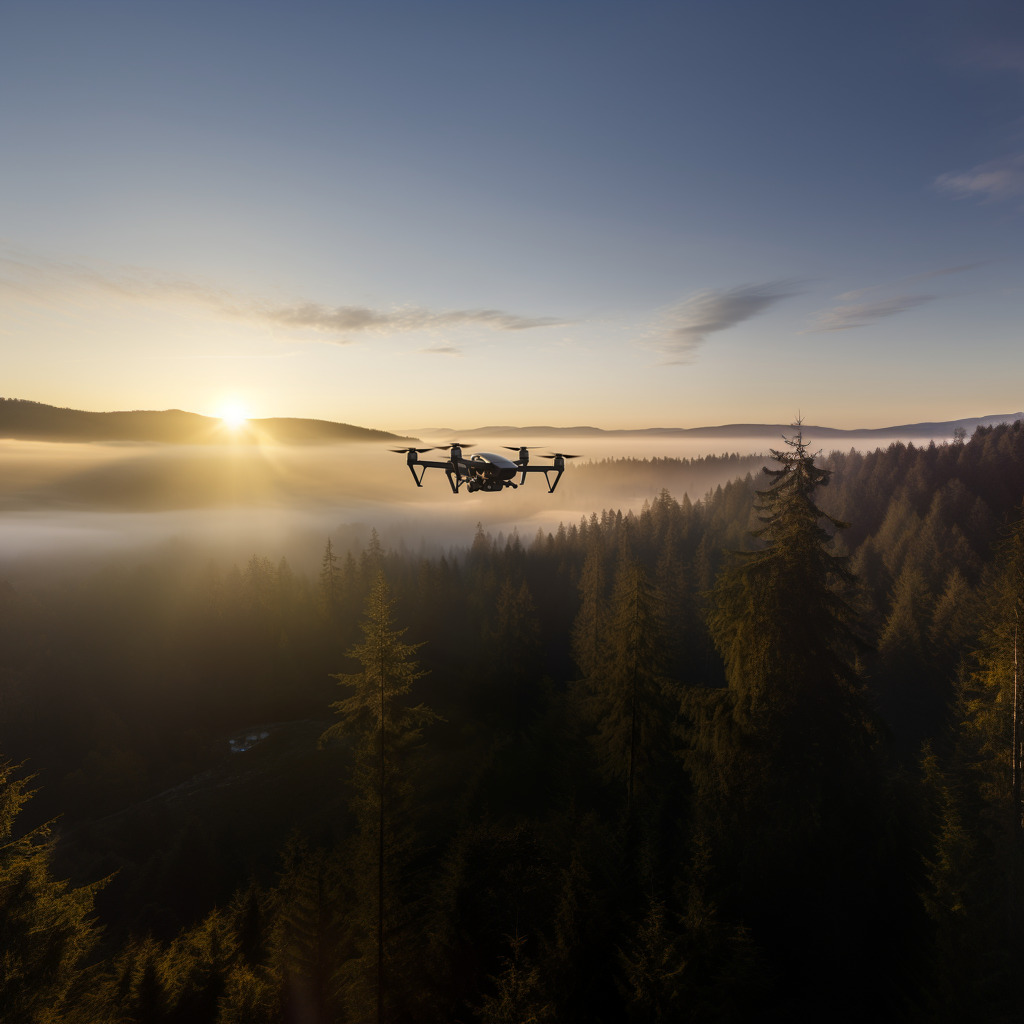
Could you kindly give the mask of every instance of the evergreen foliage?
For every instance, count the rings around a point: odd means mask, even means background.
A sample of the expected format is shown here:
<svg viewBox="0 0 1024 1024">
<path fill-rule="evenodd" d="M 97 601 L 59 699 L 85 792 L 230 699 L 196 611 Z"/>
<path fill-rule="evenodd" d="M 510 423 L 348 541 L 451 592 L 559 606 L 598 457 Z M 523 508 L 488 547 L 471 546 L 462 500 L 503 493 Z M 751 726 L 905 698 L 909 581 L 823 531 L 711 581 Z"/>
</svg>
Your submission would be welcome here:
<svg viewBox="0 0 1024 1024">
<path fill-rule="evenodd" d="M 601 636 L 598 655 L 586 684 L 583 707 L 595 730 L 594 743 L 603 774 L 623 784 L 626 816 L 631 814 L 639 778 L 667 751 L 674 711 L 668 698 L 663 662 L 665 630 L 661 620 L 659 597 L 640 566 L 625 552 L 619 557 L 612 597 L 601 617 L 607 624 Z"/>
<path fill-rule="evenodd" d="M 876 751 L 876 730 L 857 674 L 855 612 L 840 590 L 853 582 L 846 557 L 830 552 L 833 531 L 846 525 L 819 508 L 814 493 L 829 481 L 830 472 L 814 465 L 798 425 L 788 451 L 772 451 L 779 468 L 765 470 L 772 483 L 757 495 L 760 549 L 737 556 L 721 575 L 713 593 L 708 622 L 725 667 L 729 699 L 708 704 L 705 713 L 718 722 L 710 740 L 702 729 L 695 734 L 693 764 L 699 823 L 710 839 L 721 874 L 732 879 L 722 895 L 729 909 L 753 925 L 755 941 L 772 933 L 774 970 L 793 1012 L 813 1004 L 827 989 L 855 971 L 856 958 L 838 963 L 829 952 L 838 944 L 849 951 L 855 921 L 862 922 L 864 901 L 873 899 L 871 878 L 879 869 L 887 810 Z M 812 980 L 797 994 L 796 978 L 809 970 Z"/>
<path fill-rule="evenodd" d="M 100 936 L 94 918 L 94 900 L 101 883 L 75 888 L 53 877 L 52 866 L 55 842 L 49 823 L 19 832 L 18 817 L 32 795 L 30 777 L 18 776 L 19 766 L 6 761 L 0 764 L 0 1019 L 35 1024 L 47 1024 L 55 1020 L 90 1020 L 85 1004 L 90 977 L 89 958 Z"/>
<path fill-rule="evenodd" d="M 278 1022 L 536 1020 L 583 1024 L 628 1020 L 1017 1020 L 1024 884 L 1013 666 L 1024 570 L 1024 425 L 978 429 L 969 441 L 813 457 L 798 431 L 760 487 L 737 460 L 734 479 L 696 497 L 653 488 L 639 510 L 604 508 L 526 541 L 478 529 L 462 548 L 413 554 L 390 549 L 370 527 L 336 528 L 321 559 L 315 538 L 301 561 L 259 551 L 232 568 L 181 549 L 77 564 L 16 567 L 0 586 L 0 744 L 46 782 L 26 808 L 31 783 L 9 764 L 0 773 L 0 1019 L 16 1021 Z M 626 466 L 635 481 L 679 467 Z M 346 650 L 355 663 L 332 679 Z M 82 881 L 114 874 L 103 888 Z"/>
<path fill-rule="evenodd" d="M 934 838 L 922 898 L 934 928 L 935 945 L 929 960 L 933 976 L 925 1005 L 937 1020 L 954 1020 L 976 1013 L 990 1019 L 1013 1019 L 1021 1006 L 1017 967 L 1024 952 L 1024 823 L 1021 812 L 1020 759 L 1021 678 L 1019 668 L 1020 619 L 1024 604 L 1024 514 L 1020 513 L 1004 535 L 984 589 L 987 599 L 974 662 L 959 687 L 955 707 L 953 748 L 945 763 L 929 749 L 924 762 L 924 784 L 931 797 Z"/>
<path fill-rule="evenodd" d="M 389 972 L 396 953 L 391 947 L 392 936 L 403 916 L 396 897 L 398 890 L 395 878 L 410 855 L 409 799 L 412 789 L 409 773 L 409 755 L 420 742 L 422 729 L 437 717 L 423 704 L 410 708 L 405 700 L 415 681 L 424 675 L 413 659 L 419 646 L 403 642 L 404 631 L 393 626 L 393 599 L 383 572 L 379 570 L 367 601 L 362 629 L 363 639 L 348 654 L 363 666 L 360 673 L 334 675 L 349 695 L 332 705 L 341 720 L 324 732 L 320 742 L 344 741 L 352 745 L 352 804 L 362 840 L 358 853 L 363 865 L 374 864 L 373 904 L 362 907 L 368 933 L 363 937 L 375 947 L 375 955 L 363 952 L 364 970 L 356 974 L 349 997 L 364 1015 L 373 1004 L 378 1023 L 391 1018 L 389 993 L 396 986 Z M 377 564 L 382 556 L 371 549 L 366 566 Z M 371 977 L 372 1001 L 367 998 L 367 979 Z"/>
</svg>

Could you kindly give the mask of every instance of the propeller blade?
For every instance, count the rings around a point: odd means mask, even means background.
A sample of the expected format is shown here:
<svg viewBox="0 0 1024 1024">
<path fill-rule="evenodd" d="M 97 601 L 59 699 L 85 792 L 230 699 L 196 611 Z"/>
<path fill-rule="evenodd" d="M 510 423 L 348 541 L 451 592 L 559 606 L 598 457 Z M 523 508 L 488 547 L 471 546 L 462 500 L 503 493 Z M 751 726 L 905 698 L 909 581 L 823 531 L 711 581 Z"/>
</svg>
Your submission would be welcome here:
<svg viewBox="0 0 1024 1024">
<path fill-rule="evenodd" d="M 410 448 L 395 449 L 391 449 L 392 452 L 400 454 L 406 454 L 410 452 L 424 453 L 433 450 L 433 448 L 416 448 L 408 447 Z"/>
<path fill-rule="evenodd" d="M 437 446 L 444 449 L 450 449 L 455 447 L 464 448 L 474 447 L 472 444 L 464 444 L 460 442 L 453 442 L 446 445 Z"/>
<path fill-rule="evenodd" d="M 516 451 L 527 450 L 527 451 L 534 450 L 541 445 L 528 446 L 524 445 L 514 446 L 502 446 L 508 450 Z"/>
<path fill-rule="evenodd" d="M 543 458 L 558 459 L 556 458 L 570 459 L 580 457 L 579 455 L 574 454 L 558 453 L 541 456 Z"/>
</svg>

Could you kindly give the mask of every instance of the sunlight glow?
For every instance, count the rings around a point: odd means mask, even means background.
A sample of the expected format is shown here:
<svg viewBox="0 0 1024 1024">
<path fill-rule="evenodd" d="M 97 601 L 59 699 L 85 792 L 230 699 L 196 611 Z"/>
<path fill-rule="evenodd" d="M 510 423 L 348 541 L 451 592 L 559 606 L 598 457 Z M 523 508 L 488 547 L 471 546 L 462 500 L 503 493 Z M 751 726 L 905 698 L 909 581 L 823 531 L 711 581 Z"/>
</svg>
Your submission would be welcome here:
<svg viewBox="0 0 1024 1024">
<path fill-rule="evenodd" d="M 248 414 L 244 407 L 237 403 L 229 403 L 222 407 L 220 413 L 220 417 L 224 425 L 230 429 L 235 430 L 239 429 L 247 423 L 248 418 Z"/>
</svg>

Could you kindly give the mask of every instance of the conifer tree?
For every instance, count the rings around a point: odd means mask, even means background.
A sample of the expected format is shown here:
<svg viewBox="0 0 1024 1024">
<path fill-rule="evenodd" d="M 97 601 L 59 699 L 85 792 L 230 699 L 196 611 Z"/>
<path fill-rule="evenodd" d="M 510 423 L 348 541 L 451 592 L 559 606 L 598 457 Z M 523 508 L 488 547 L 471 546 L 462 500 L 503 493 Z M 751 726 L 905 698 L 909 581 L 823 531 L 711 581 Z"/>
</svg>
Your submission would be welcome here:
<svg viewBox="0 0 1024 1024">
<path fill-rule="evenodd" d="M 599 536 L 589 546 L 581 571 L 579 583 L 580 606 L 572 629 L 572 648 L 574 658 L 584 677 L 592 677 L 600 665 L 606 629 L 607 606 L 604 561 L 604 553 Z"/>
<path fill-rule="evenodd" d="M 627 817 L 632 813 L 639 775 L 667 752 L 673 714 L 665 695 L 663 627 L 657 595 L 639 564 L 624 550 L 620 555 L 600 656 L 587 685 L 589 691 L 583 705 L 596 730 L 595 744 L 602 769 L 608 778 L 619 780 L 624 786 Z"/>
<path fill-rule="evenodd" d="M 332 705 L 340 720 L 323 733 L 321 743 L 347 739 L 353 746 L 355 796 L 352 801 L 366 852 L 372 846 L 371 862 L 377 879 L 371 917 L 375 934 L 375 965 L 373 985 L 376 1018 L 380 1024 L 386 1017 L 390 891 L 396 886 L 394 877 L 409 841 L 407 830 L 403 832 L 411 787 L 406 761 L 411 750 L 419 743 L 422 728 L 435 717 L 426 706 L 409 707 L 406 699 L 415 681 L 424 675 L 413 658 L 420 645 L 403 642 L 404 629 L 394 627 L 392 610 L 394 602 L 382 571 L 378 573 L 367 600 L 362 626 L 363 640 L 348 653 L 363 666 L 360 673 L 334 675 L 348 695 Z"/>
<path fill-rule="evenodd" d="M 880 896 L 868 885 L 852 884 L 878 870 L 885 848 L 886 801 L 883 794 L 874 719 L 863 696 L 856 665 L 855 613 L 840 591 L 852 581 L 845 558 L 830 552 L 831 531 L 845 525 L 815 504 L 814 491 L 828 482 L 829 472 L 816 466 L 798 424 L 788 451 L 771 451 L 780 468 L 765 470 L 772 483 L 757 495 L 755 510 L 761 526 L 752 533 L 764 546 L 739 556 L 721 573 L 712 597 L 708 626 L 724 662 L 728 691 L 724 701 L 709 693 L 703 722 L 697 714 L 692 765 L 700 826 L 706 830 L 723 877 L 732 877 L 731 891 L 719 894 L 729 917 L 753 922 L 755 942 L 764 928 L 773 934 L 773 954 L 782 984 L 791 985 L 799 963 L 817 986 L 827 986 L 856 970 L 858 957 L 881 958 L 884 943 L 868 940 L 866 907 Z M 793 1006 L 809 1007 L 816 989 L 804 987 Z M 820 952 L 831 943 L 833 958 L 825 961 Z"/>
<path fill-rule="evenodd" d="M 673 934 L 664 903 L 651 898 L 647 912 L 619 953 L 623 992 L 627 1009 L 627 1020 L 648 1023 L 675 1021 L 681 1018 L 682 977 L 687 966 L 678 936 Z"/>
<path fill-rule="evenodd" d="M 337 616 L 341 606 L 343 594 L 341 571 L 338 564 L 339 558 L 333 551 L 331 539 L 328 538 L 324 554 L 322 559 L 319 579 L 320 597 L 323 609 L 329 620 L 333 621 Z"/>
<path fill-rule="evenodd" d="M 540 647 L 536 608 L 528 586 L 524 580 L 517 586 L 507 578 L 499 590 L 495 604 L 493 622 L 485 631 L 483 676 L 489 680 L 487 703 L 489 711 L 498 717 L 501 729 L 516 734 L 524 734 L 539 711 L 541 686 Z"/>
<path fill-rule="evenodd" d="M 743 554 L 722 573 L 716 585 L 709 622 L 715 643 L 723 657 L 738 721 L 770 743 L 824 752 L 835 738 L 822 730 L 843 730 L 850 714 L 861 717 L 860 684 L 855 668 L 857 642 L 852 626 L 856 614 L 839 590 L 853 580 L 846 557 L 830 553 L 831 535 L 821 521 L 835 530 L 848 526 L 817 507 L 813 492 L 828 483 L 830 472 L 813 464 L 798 421 L 796 438 L 786 440 L 792 451 L 771 451 L 780 468 L 763 470 L 772 479 L 768 488 L 757 492 L 755 511 L 762 526 L 751 534 L 764 543 L 760 550 Z"/>
<path fill-rule="evenodd" d="M 477 1011 L 476 1016 L 480 1024 L 555 1024 L 554 1007 L 543 997 L 539 968 L 528 960 L 523 951 L 526 941 L 523 935 L 508 936 L 512 954 L 502 960 L 503 971 L 491 980 L 496 990 L 494 994 L 486 996 Z"/>
<path fill-rule="evenodd" d="M 88 959 L 100 935 L 93 917 L 94 896 L 103 883 L 74 888 L 52 876 L 51 867 L 54 845 L 50 824 L 18 834 L 16 823 L 19 813 L 31 796 L 31 777 L 17 777 L 18 766 L 5 761 L 0 764 L 0 1020 L 30 1024 L 82 1020 Z"/>
<path fill-rule="evenodd" d="M 987 599 L 973 667 L 956 694 L 954 748 L 945 765 L 932 753 L 925 760 L 925 782 L 935 805 L 934 849 L 926 860 L 927 882 L 922 898 L 935 928 L 933 1013 L 937 1020 L 1011 1018 L 1019 1009 L 1019 962 L 1024 953 L 1024 836 L 1022 829 L 1020 782 L 1021 625 L 1024 609 L 1024 514 L 1020 514 L 999 546 L 994 570 L 981 588 Z"/>
<path fill-rule="evenodd" d="M 916 755 L 924 739 L 936 735 L 951 695 L 936 667 L 928 631 L 934 608 L 934 600 L 923 573 L 908 561 L 898 575 L 891 596 L 891 607 L 878 639 L 879 664 L 875 684 L 881 711 L 898 739 Z"/>
<path fill-rule="evenodd" d="M 341 1007 L 342 967 L 352 954 L 349 944 L 350 932 L 343 911 L 342 891 L 337 864 L 324 849 L 310 850 L 303 841 L 293 838 L 285 851 L 285 863 L 276 894 L 276 911 L 271 940 L 273 973 L 279 980 L 279 991 L 288 1019 L 328 1021 L 337 1018 Z"/>
</svg>

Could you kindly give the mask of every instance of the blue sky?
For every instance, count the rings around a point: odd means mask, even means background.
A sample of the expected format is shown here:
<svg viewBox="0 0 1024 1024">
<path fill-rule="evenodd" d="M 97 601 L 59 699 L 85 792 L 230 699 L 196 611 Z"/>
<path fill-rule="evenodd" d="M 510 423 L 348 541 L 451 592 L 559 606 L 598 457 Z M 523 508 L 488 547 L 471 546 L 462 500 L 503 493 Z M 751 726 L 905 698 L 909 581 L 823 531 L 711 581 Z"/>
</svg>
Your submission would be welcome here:
<svg viewBox="0 0 1024 1024">
<path fill-rule="evenodd" d="M 799 408 L 810 422 L 856 427 L 1014 411 L 1024 407 L 1024 289 L 1024 6 L 1018 3 L 554 2 L 197 3 L 6 2 L 0 45 L 0 337 L 5 395 L 89 409 L 180 407 L 212 414 L 233 400 L 257 416 L 312 416 L 392 429 L 501 423 L 637 427 L 790 420 Z"/>
</svg>

